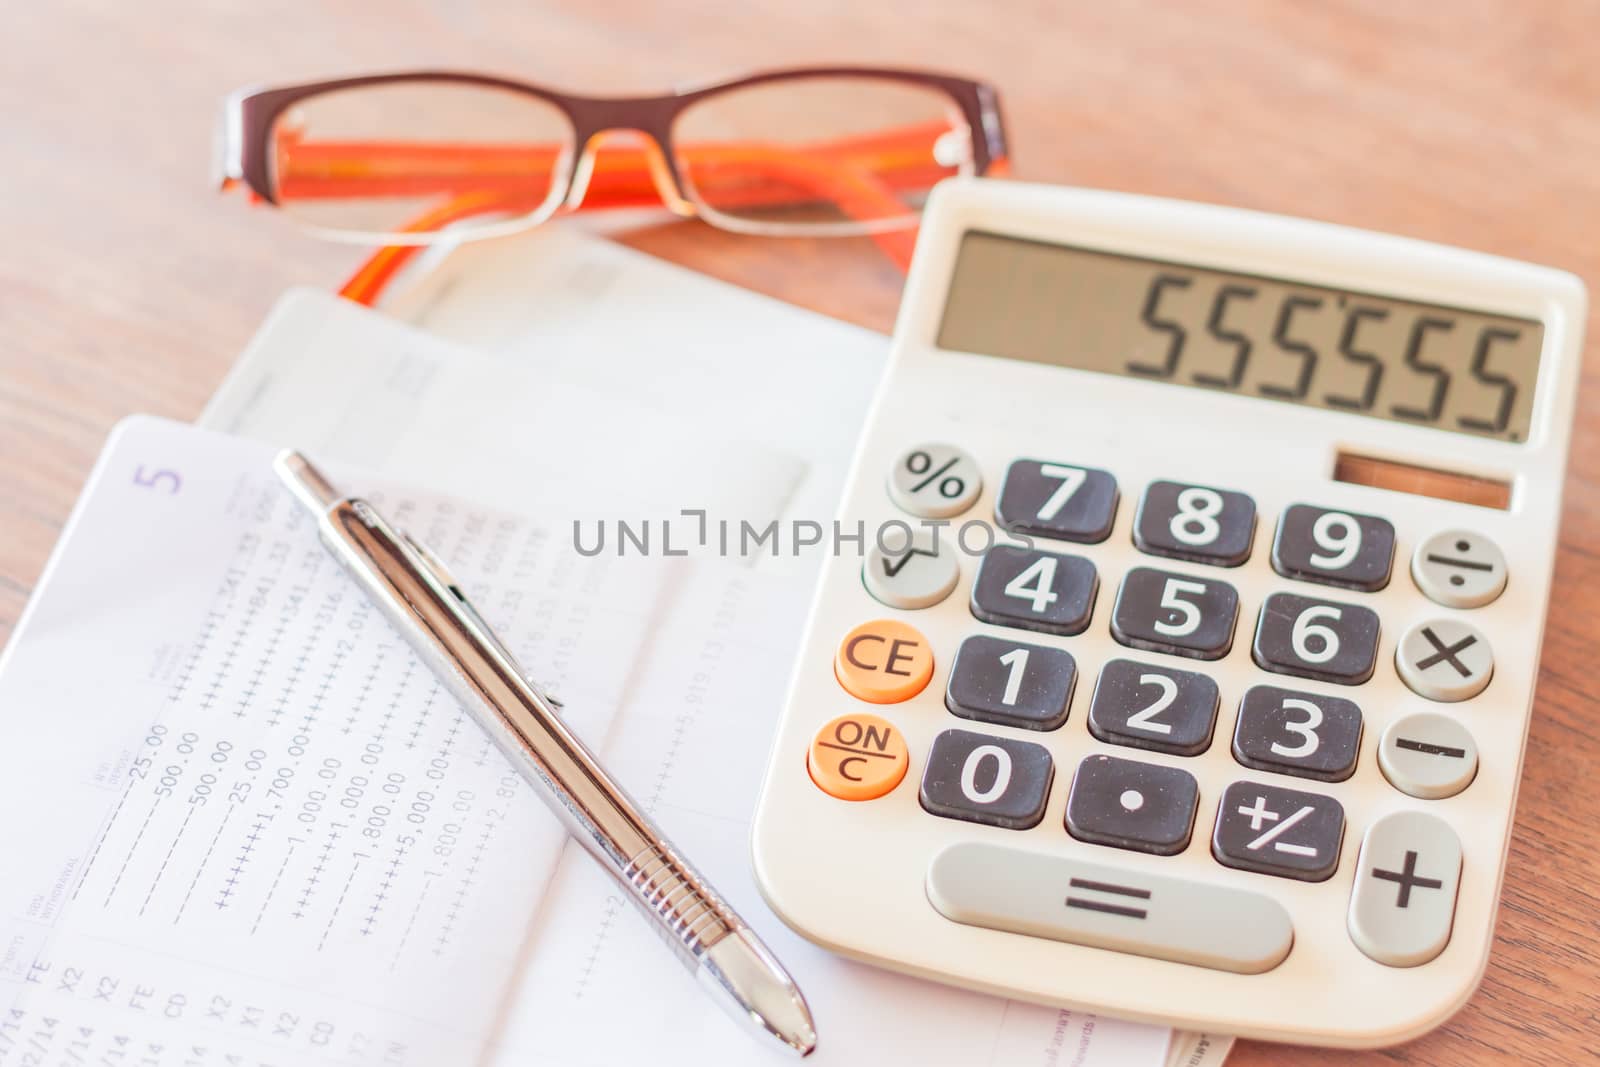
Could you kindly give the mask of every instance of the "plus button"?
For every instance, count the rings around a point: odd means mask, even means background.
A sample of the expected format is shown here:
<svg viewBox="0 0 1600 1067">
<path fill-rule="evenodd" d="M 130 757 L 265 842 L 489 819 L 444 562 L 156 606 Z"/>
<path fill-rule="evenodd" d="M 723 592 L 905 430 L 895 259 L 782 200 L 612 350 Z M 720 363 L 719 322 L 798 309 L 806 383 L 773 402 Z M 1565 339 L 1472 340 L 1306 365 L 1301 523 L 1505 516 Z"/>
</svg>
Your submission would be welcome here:
<svg viewBox="0 0 1600 1067">
<path fill-rule="evenodd" d="M 1441 888 L 1443 883 L 1439 880 L 1418 876 L 1415 871 L 1418 854 L 1415 850 L 1406 850 L 1402 871 L 1395 872 L 1374 867 L 1372 877 L 1394 882 L 1400 885 L 1395 906 L 1402 908 L 1408 908 L 1412 887 L 1435 889 Z"/>
</svg>

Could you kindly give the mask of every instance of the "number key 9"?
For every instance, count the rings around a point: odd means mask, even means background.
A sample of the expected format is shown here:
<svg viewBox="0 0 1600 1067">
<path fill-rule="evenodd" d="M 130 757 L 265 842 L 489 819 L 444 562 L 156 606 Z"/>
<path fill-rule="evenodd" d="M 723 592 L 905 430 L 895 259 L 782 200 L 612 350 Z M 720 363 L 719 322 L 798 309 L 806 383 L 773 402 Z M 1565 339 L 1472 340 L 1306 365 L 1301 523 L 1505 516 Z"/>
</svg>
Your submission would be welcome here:
<svg viewBox="0 0 1600 1067">
<path fill-rule="evenodd" d="M 1381 518 L 1298 504 L 1289 507 L 1280 521 L 1271 554 L 1273 568 L 1284 577 L 1369 592 L 1384 588 L 1389 581 L 1395 542 L 1393 525 Z"/>
</svg>

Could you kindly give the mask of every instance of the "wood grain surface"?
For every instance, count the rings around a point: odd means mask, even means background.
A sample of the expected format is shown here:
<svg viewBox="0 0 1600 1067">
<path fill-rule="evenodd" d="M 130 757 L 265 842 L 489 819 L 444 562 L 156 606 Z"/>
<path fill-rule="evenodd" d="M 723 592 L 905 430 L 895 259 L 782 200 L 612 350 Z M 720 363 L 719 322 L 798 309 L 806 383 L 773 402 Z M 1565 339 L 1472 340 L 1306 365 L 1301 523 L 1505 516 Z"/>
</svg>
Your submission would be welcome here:
<svg viewBox="0 0 1600 1067">
<path fill-rule="evenodd" d="M 212 195 L 206 177 L 215 100 L 236 85 L 435 64 L 502 72 L 585 92 L 644 91 L 776 65 L 831 61 L 941 67 L 990 79 L 1001 89 L 1020 177 L 1218 202 L 1374 228 L 1554 265 L 1600 281 L 1600 7 L 1589 0 L 1423 3 L 1371 0 L 1313 3 L 861 3 L 857 0 L 741 4 L 377 2 L 310 5 L 55 0 L 7 5 L 0 37 L 0 640 L 10 633 L 108 429 L 132 411 L 193 418 L 276 297 L 289 284 L 338 285 L 362 252 L 309 239 L 267 211 Z M 1398 1049 L 1356 1054 L 1243 1043 L 1231 1061 L 1240 1065 L 1393 1063 L 1450 1065 L 1596 1062 L 1600 1027 L 1600 736 L 1589 691 L 1600 635 L 1600 326 L 1593 315 L 1555 578 L 1562 595 L 1552 609 L 1497 943 L 1481 992 L 1443 1029 Z M 691 224 L 664 224 L 632 235 L 632 244 L 715 275 L 887 332 L 902 278 L 869 244 L 734 238 Z"/>
</svg>

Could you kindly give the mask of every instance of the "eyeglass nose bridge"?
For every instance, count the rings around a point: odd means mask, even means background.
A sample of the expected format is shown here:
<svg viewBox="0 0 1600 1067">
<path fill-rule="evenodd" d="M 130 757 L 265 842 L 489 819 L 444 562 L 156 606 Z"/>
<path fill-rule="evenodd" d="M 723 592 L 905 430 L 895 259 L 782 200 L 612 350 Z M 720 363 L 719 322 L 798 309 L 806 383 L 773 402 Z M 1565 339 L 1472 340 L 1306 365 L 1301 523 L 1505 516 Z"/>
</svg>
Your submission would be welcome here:
<svg viewBox="0 0 1600 1067">
<path fill-rule="evenodd" d="M 616 125 L 586 122 L 578 137 L 579 150 L 563 205 L 566 211 L 578 210 L 584 200 L 594 174 L 597 156 L 608 147 L 623 148 L 626 141 L 635 141 L 625 146 L 642 154 L 649 171 L 652 185 L 663 204 L 676 215 L 691 217 L 697 214 L 695 206 L 683 193 L 681 176 L 669 153 L 664 132 L 624 122 Z"/>
</svg>

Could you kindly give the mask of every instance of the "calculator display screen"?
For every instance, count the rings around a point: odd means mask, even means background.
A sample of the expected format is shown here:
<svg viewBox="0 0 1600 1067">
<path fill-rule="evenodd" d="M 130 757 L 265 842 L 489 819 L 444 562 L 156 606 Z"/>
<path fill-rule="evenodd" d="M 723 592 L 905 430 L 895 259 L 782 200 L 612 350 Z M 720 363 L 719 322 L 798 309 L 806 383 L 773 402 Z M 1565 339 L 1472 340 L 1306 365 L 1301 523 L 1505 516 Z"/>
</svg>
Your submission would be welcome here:
<svg viewBox="0 0 1600 1067">
<path fill-rule="evenodd" d="M 1516 442 L 1528 436 L 1543 330 L 1539 322 L 1279 279 L 1063 246 L 974 231 L 963 236 L 936 342 L 942 348 L 1231 392 Z"/>
</svg>

